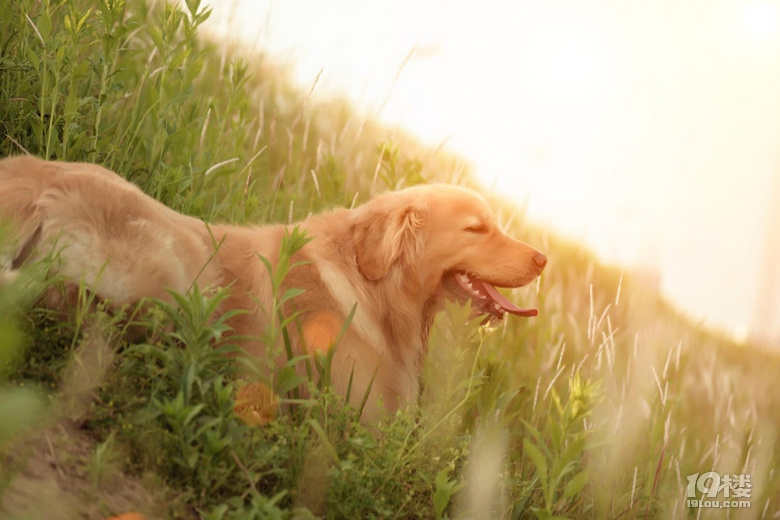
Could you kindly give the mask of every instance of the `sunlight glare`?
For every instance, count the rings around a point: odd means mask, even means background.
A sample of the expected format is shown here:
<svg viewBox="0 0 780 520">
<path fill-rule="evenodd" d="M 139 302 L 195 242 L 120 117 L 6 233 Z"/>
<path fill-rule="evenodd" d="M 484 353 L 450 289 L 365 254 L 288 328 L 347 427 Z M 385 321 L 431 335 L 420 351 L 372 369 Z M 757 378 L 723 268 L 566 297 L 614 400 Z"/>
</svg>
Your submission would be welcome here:
<svg viewBox="0 0 780 520">
<path fill-rule="evenodd" d="M 768 178 L 778 173 L 774 159 L 780 139 L 780 0 L 615 2 L 610 0 L 534 2 L 486 2 L 477 9 L 470 1 L 402 0 L 388 4 L 338 0 L 339 9 L 315 0 L 276 3 L 259 0 L 210 0 L 217 11 L 209 22 L 216 32 L 254 44 L 286 66 L 305 93 L 318 77 L 314 97 L 345 96 L 365 116 L 407 131 L 436 148 L 443 146 L 470 161 L 479 180 L 522 205 L 530 220 L 584 243 L 605 262 L 658 273 L 663 294 L 687 313 L 743 337 L 752 322 L 750 306 L 732 303 L 753 301 L 757 292 L 753 274 L 758 268 L 758 254 L 764 239 L 758 224 L 766 219 Z"/>
<path fill-rule="evenodd" d="M 743 17 L 743 27 L 748 36 L 759 39 L 768 39 L 773 37 L 777 34 L 778 24 L 778 10 L 777 5 L 767 1 L 759 1 L 751 4 L 745 9 Z"/>
</svg>

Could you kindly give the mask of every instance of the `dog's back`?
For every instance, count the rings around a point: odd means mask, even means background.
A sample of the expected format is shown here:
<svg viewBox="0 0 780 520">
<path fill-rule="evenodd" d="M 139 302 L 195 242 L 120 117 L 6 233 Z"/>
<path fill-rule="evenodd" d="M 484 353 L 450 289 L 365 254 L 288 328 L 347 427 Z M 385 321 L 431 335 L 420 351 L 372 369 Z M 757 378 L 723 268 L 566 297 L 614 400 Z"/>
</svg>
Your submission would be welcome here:
<svg viewBox="0 0 780 520">
<path fill-rule="evenodd" d="M 184 293 L 199 276 L 217 278 L 217 274 L 209 271 L 208 262 L 212 251 L 203 235 L 203 223 L 175 212 L 145 194 L 139 189 L 112 172 L 96 165 L 81 163 L 47 162 L 27 155 L 0 160 L 0 220 L 10 224 L 10 237 L 2 252 L 2 266 L 5 270 L 16 269 L 28 260 L 40 260 L 50 254 L 54 259 L 54 270 L 78 283 L 81 278 L 100 295 L 119 304 L 137 301 L 144 297 L 168 298 L 167 288 Z"/>
</svg>

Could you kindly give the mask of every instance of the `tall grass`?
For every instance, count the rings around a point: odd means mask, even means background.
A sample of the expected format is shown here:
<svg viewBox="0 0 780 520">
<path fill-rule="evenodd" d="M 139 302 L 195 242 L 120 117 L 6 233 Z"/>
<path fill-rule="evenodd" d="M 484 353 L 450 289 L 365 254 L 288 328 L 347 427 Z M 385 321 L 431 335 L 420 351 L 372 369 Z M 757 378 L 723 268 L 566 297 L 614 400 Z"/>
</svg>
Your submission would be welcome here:
<svg viewBox="0 0 780 520">
<path fill-rule="evenodd" d="M 221 296 L 193 291 L 145 316 L 143 342 L 126 346 L 113 331 L 127 323 L 114 316 L 97 329 L 75 330 L 33 303 L 41 276 L 31 270 L 0 289 L 0 514 L 52 518 L 25 497 L 25 489 L 60 485 L 58 515 L 99 518 L 136 509 L 152 517 L 281 518 L 312 514 L 328 517 L 461 518 L 594 518 L 773 517 L 780 509 L 777 442 L 779 404 L 772 384 L 780 364 L 774 357 L 700 329 L 681 318 L 638 279 L 598 265 L 588 253 L 530 225 L 515 208 L 488 194 L 507 231 L 547 251 L 551 264 L 535 287 L 518 290 L 513 297 L 540 308 L 535 320 L 508 319 L 497 328 L 482 327 L 456 305 L 438 317 L 431 335 L 420 406 L 368 431 L 324 384 L 301 382 L 280 371 L 269 384 L 278 399 L 296 401 L 295 413 L 280 413 L 261 427 L 247 425 L 234 411 L 242 386 L 223 321 L 211 316 Z M 174 209 L 212 221 L 289 222 L 334 205 L 352 206 L 382 189 L 430 181 L 470 182 L 467 168 L 455 158 L 423 149 L 406 136 L 361 119 L 342 102 L 314 103 L 289 83 L 282 69 L 262 55 L 243 53 L 200 37 L 199 29 L 210 13 L 196 0 L 179 5 L 115 0 L 19 1 L 0 8 L 0 156 L 27 152 L 51 159 L 95 161 L 111 168 Z M 731 511 L 690 507 L 687 476 L 709 472 L 752 475 L 750 507 Z M 42 457 L 52 459 L 59 470 L 29 481 L 26 468 Z M 119 470 L 122 487 L 137 491 L 118 500 L 117 484 L 107 477 Z M 80 387 L 81 365 L 100 377 Z M 298 384 L 309 385 L 306 399 L 291 392 Z M 68 413 L 60 413 L 66 396 L 77 396 Z M 268 342 L 275 342 L 287 324 L 280 322 Z"/>
</svg>

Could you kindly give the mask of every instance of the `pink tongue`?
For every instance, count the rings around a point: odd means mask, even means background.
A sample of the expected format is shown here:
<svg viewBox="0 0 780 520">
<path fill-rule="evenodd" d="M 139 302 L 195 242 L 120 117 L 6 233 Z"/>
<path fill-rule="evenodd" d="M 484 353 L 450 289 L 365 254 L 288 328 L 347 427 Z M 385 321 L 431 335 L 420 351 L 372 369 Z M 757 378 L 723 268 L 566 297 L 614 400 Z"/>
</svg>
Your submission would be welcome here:
<svg viewBox="0 0 780 520">
<path fill-rule="evenodd" d="M 499 304 L 505 311 L 515 315 L 526 317 L 533 317 L 538 315 L 538 311 L 535 309 L 526 309 L 518 307 L 496 290 L 494 286 L 489 283 L 470 278 L 471 284 L 475 289 L 481 289 L 483 293 L 487 293 L 490 299 Z"/>
<path fill-rule="evenodd" d="M 494 286 L 486 282 L 476 282 L 480 283 L 491 299 L 497 303 L 506 311 L 515 315 L 527 317 L 533 317 L 538 315 L 538 309 L 526 309 L 518 307 L 496 290 Z"/>
</svg>

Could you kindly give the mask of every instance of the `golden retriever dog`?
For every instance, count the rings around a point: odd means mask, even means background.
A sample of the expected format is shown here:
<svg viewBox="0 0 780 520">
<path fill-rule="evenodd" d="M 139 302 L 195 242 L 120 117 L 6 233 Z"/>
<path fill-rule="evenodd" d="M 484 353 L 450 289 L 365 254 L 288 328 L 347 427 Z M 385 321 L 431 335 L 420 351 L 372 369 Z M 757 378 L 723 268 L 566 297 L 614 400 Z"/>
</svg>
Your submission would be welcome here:
<svg viewBox="0 0 780 520">
<path fill-rule="evenodd" d="M 381 195 L 355 209 L 340 209 L 310 217 L 296 225 L 313 239 L 293 256 L 292 261 L 305 263 L 292 268 L 281 289 L 298 288 L 305 290 L 283 309 L 287 316 L 297 311 L 300 327 L 289 327 L 296 356 L 331 349 L 355 304 L 355 315 L 335 348 L 331 379 L 336 390 L 345 396 L 351 380 L 350 398 L 355 405 L 370 388 L 362 420 L 371 421 L 416 400 L 428 332 L 435 314 L 443 309 L 445 298 L 461 302 L 471 300 L 472 312 L 500 320 L 506 314 L 536 316 L 536 310 L 519 308 L 498 292 L 496 287 L 514 288 L 528 284 L 540 274 L 548 261 L 542 253 L 502 233 L 484 200 L 472 191 L 450 185 L 423 185 Z M 271 357 L 271 347 L 259 340 L 272 316 L 272 286 L 261 256 L 275 266 L 283 236 L 292 226 L 241 227 L 229 225 L 211 225 L 171 210 L 113 172 L 93 164 L 48 162 L 27 155 L 0 160 L 0 220 L 9 221 L 13 230 L 11 246 L 0 252 L 0 267 L 10 272 L 57 249 L 53 270 L 76 283 L 81 280 L 99 298 L 114 305 L 133 304 L 147 297 L 173 301 L 168 291 L 186 293 L 196 284 L 201 288 L 230 287 L 219 312 L 237 309 L 247 311 L 228 320 L 239 344 L 251 356 Z"/>
</svg>

